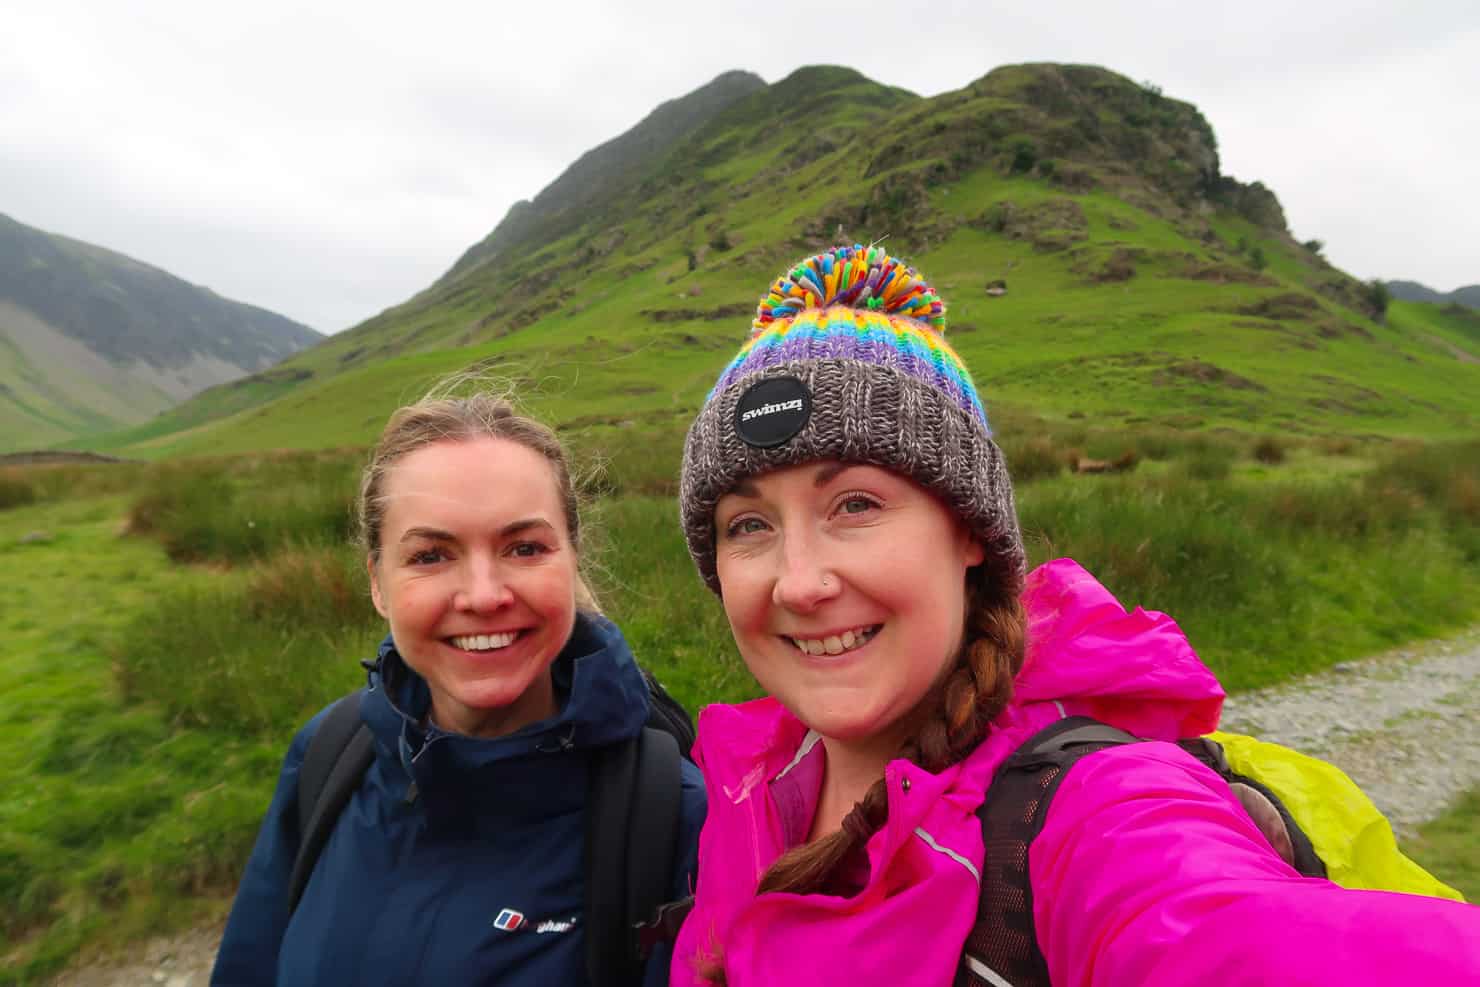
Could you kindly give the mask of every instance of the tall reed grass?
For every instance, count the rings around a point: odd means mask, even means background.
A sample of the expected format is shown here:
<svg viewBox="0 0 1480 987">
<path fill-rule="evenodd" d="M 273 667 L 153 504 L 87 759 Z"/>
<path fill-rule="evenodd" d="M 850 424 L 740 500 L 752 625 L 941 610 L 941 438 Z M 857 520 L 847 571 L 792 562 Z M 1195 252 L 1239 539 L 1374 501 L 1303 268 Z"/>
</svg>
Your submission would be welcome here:
<svg viewBox="0 0 1480 987">
<path fill-rule="evenodd" d="M 240 570 L 225 573 L 208 585 L 187 585 L 161 597 L 153 609 L 128 625 L 111 647 L 126 697 L 163 704 L 175 721 L 188 725 L 284 736 L 329 700 L 364 683 L 358 659 L 371 657 L 386 629 L 370 603 L 362 556 L 347 544 L 336 547 L 287 548 Z"/>
<path fill-rule="evenodd" d="M 161 466 L 151 477 L 146 491 L 133 503 L 128 516 L 129 531 L 157 538 L 173 560 L 185 562 L 217 561 L 231 563 L 259 560 L 284 547 L 332 546 L 345 543 L 352 535 L 358 453 L 353 459 L 343 456 L 318 457 L 306 455 L 251 458 L 247 460 L 191 462 Z"/>
</svg>

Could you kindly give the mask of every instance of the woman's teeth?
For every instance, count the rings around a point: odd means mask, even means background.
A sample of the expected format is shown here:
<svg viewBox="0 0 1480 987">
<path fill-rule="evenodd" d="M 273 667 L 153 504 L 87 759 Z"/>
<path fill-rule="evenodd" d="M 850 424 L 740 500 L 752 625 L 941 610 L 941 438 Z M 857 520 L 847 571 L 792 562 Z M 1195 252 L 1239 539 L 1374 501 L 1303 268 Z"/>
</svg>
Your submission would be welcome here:
<svg viewBox="0 0 1480 987">
<path fill-rule="evenodd" d="M 847 631 L 842 634 L 816 639 L 789 638 L 795 647 L 810 655 L 816 656 L 825 655 L 837 655 L 861 646 L 876 634 L 881 625 L 872 625 Z"/>
<path fill-rule="evenodd" d="M 476 651 L 494 650 L 506 647 L 513 642 L 518 635 L 516 631 L 496 634 L 486 635 L 458 636 L 450 639 L 453 645 L 463 650 Z"/>
</svg>

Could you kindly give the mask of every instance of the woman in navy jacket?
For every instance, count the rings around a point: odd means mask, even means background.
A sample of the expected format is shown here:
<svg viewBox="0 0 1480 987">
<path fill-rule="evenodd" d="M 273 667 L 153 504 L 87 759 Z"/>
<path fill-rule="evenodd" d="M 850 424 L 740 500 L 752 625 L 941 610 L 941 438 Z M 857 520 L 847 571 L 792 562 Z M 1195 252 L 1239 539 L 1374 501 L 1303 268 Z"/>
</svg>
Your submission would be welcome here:
<svg viewBox="0 0 1480 987">
<path fill-rule="evenodd" d="M 424 400 L 392 416 L 365 472 L 359 509 L 374 603 L 391 627 L 359 707 L 374 740 L 374 760 L 325 843 L 296 908 L 289 910 L 289 879 L 299 847 L 298 776 L 307 747 L 326 714 L 317 715 L 295 737 L 237 895 L 213 972 L 212 984 L 587 984 L 584 926 L 586 792 L 593 751 L 638 735 L 649 714 L 647 686 L 616 626 L 597 615 L 579 572 L 579 521 L 565 456 L 552 432 L 492 396 Z M 694 765 L 684 760 L 672 898 L 688 894 L 704 807 L 702 782 Z M 644 985 L 666 984 L 667 952 L 659 948 L 646 966 Z"/>
</svg>

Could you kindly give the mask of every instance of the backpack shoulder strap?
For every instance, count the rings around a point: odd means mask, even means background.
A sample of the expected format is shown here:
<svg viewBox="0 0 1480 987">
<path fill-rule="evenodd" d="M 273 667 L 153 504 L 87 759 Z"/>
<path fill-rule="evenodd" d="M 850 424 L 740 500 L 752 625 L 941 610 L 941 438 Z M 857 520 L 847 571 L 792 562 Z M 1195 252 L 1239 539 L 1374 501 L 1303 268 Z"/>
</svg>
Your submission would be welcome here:
<svg viewBox="0 0 1480 987">
<path fill-rule="evenodd" d="M 288 893 L 289 913 L 296 909 L 318 857 L 340 813 L 358 787 L 374 756 L 372 734 L 359 718 L 363 689 L 338 699 L 329 709 L 308 746 L 298 777 L 297 819 L 300 841 L 291 872 Z"/>
<path fill-rule="evenodd" d="M 646 954 L 638 945 L 637 925 L 649 919 L 669 897 L 681 805 L 681 757 L 676 739 L 664 730 L 646 726 L 637 738 L 596 750 L 592 759 L 588 789 L 585 852 L 585 930 L 588 976 L 593 987 L 627 987 L 641 983 Z"/>
<path fill-rule="evenodd" d="M 1044 826 L 1050 803 L 1065 775 L 1080 758 L 1105 748 L 1138 742 L 1140 738 L 1087 717 L 1070 717 L 1055 722 L 1030 738 L 998 768 L 979 811 L 986 851 L 978 916 L 966 942 L 957 987 L 1049 987 L 1046 963 L 1036 940 L 1028 865 L 1028 848 Z"/>
</svg>

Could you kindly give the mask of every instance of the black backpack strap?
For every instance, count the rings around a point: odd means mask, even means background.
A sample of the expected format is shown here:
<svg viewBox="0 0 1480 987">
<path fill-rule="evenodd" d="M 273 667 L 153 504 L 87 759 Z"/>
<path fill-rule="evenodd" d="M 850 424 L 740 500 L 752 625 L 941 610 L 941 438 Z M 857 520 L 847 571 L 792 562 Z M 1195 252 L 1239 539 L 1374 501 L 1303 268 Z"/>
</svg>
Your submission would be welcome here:
<svg viewBox="0 0 1480 987">
<path fill-rule="evenodd" d="M 1036 940 L 1027 850 L 1044 825 L 1053 796 L 1068 771 L 1080 758 L 1105 748 L 1139 742 L 1137 737 L 1087 717 L 1070 717 L 1057 721 L 1034 735 L 998 768 L 979 812 L 986 850 L 977 920 L 967 938 L 957 985 L 1004 987 L 1049 987 L 1047 965 Z"/>
<path fill-rule="evenodd" d="M 670 896 L 681 805 L 681 757 L 677 740 L 664 730 L 646 726 L 637 738 L 594 751 L 590 771 L 586 822 L 585 913 L 588 976 L 593 987 L 633 987 L 641 982 L 647 953 L 638 946 L 637 926 L 651 919 Z"/>
<path fill-rule="evenodd" d="M 331 706 L 309 744 L 299 772 L 297 812 L 300 841 L 291 872 L 288 893 L 289 913 L 296 909 L 318 857 L 341 812 L 359 786 L 374 757 L 373 736 L 361 720 L 360 709 L 363 689 L 340 698 Z"/>
</svg>

